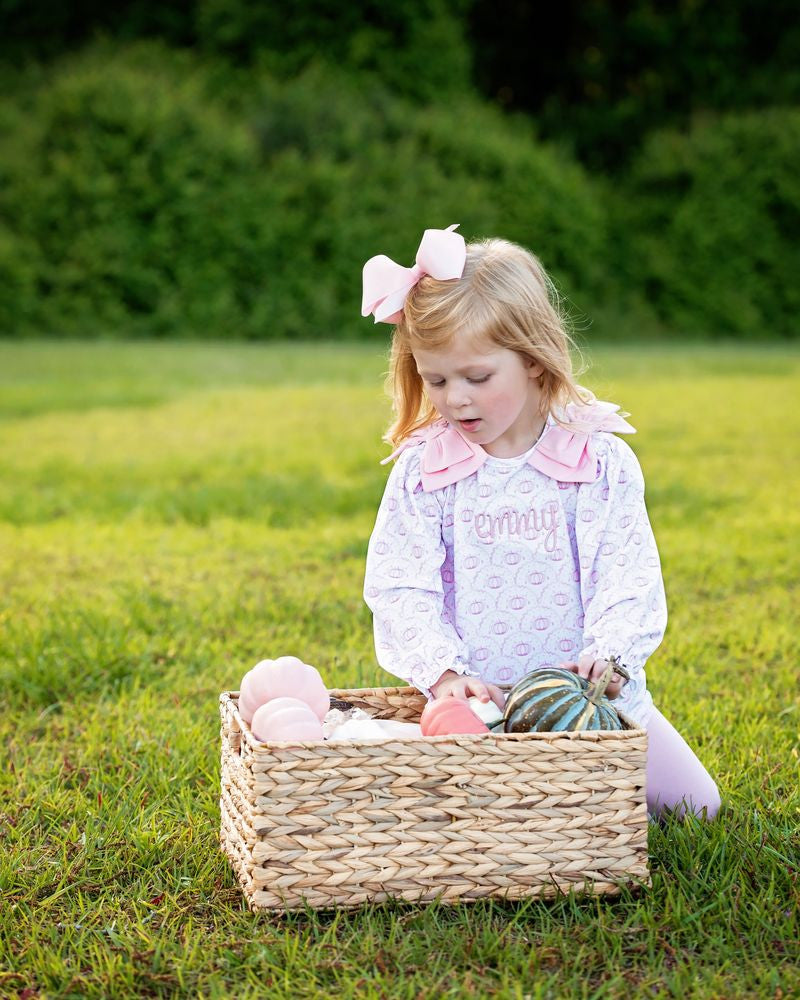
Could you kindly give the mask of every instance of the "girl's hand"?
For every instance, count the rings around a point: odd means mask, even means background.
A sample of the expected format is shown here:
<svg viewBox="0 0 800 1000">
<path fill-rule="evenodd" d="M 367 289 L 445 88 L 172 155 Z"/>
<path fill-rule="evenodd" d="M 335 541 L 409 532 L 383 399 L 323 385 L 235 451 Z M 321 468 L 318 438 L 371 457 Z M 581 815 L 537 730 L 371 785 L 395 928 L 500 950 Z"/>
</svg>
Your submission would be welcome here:
<svg viewBox="0 0 800 1000">
<path fill-rule="evenodd" d="M 558 667 L 572 671 L 590 682 L 596 682 L 602 675 L 608 666 L 610 661 L 603 659 L 595 659 L 590 655 L 584 655 L 576 662 L 561 662 Z M 610 699 L 617 698 L 625 682 L 623 677 L 615 673 L 607 686 L 605 694 Z"/>
<path fill-rule="evenodd" d="M 475 677 L 460 675 L 448 670 L 430 687 L 435 699 L 451 696 L 467 701 L 470 696 L 477 696 L 482 702 L 487 703 L 491 700 L 502 710 L 505 704 L 505 694 L 499 687 L 493 684 L 487 684 Z"/>
</svg>

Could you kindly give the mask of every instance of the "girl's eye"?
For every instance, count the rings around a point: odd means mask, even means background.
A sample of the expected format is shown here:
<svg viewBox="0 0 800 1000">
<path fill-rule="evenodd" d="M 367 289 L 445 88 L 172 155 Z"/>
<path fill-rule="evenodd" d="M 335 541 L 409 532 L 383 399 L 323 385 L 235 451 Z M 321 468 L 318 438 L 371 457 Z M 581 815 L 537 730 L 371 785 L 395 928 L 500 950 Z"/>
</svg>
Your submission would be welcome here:
<svg viewBox="0 0 800 1000">
<path fill-rule="evenodd" d="M 489 375 L 477 378 L 467 378 L 467 381 L 471 384 L 480 384 L 488 381 L 490 377 Z M 428 386 L 436 388 L 441 387 L 445 385 L 445 380 L 435 381 L 428 380 Z"/>
</svg>

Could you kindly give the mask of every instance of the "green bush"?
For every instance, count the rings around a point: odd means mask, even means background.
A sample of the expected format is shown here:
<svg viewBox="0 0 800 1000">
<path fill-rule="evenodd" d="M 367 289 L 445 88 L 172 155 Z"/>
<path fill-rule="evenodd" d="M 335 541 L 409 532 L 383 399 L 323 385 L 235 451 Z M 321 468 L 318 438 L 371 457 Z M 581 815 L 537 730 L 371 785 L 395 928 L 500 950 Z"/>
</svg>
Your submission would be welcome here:
<svg viewBox="0 0 800 1000">
<path fill-rule="evenodd" d="M 359 319 L 360 273 L 365 258 L 381 251 L 410 264 L 423 229 L 461 222 L 465 237 L 502 234 L 534 248 L 568 295 L 605 289 L 607 225 L 601 199 L 581 168 L 556 150 L 538 144 L 524 119 L 508 120 L 473 99 L 419 109 L 375 86 L 367 92 L 330 67 L 313 66 L 298 78 L 282 82 L 263 74 L 220 83 L 214 69 L 150 44 L 120 51 L 101 45 L 56 68 L 44 86 L 0 115 L 0 121 L 14 122 L 12 150 L 0 169 L 0 211 L 8 222 L 0 241 L 0 313 L 5 333 L 231 336 L 259 338 L 367 336 L 371 323 Z"/>
<path fill-rule="evenodd" d="M 619 250 L 629 283 L 643 293 L 662 319 L 673 328 L 719 335 L 796 337 L 800 331 L 800 172 L 800 109 L 774 109 L 762 112 L 698 120 L 688 132 L 667 131 L 651 136 L 634 165 L 615 216 Z"/>
<path fill-rule="evenodd" d="M 218 334 L 231 331 L 245 311 L 237 298 L 247 281 L 258 279 L 259 270 L 246 244 L 237 239 L 270 209 L 262 202 L 256 203 L 252 182 L 259 177 L 257 146 L 250 132 L 209 101 L 203 80 L 152 59 L 149 67 L 104 58 L 104 53 L 65 66 L 32 99 L 25 131 L 16 133 L 12 156 L 4 160 L 0 206 L 20 245 L 37 247 L 36 305 L 22 320 L 53 333 L 124 328 L 165 334 L 184 324 Z M 269 227 L 261 225 L 256 243 L 269 239 Z M 0 308 L 6 317 L 13 308 L 6 300 Z"/>
<path fill-rule="evenodd" d="M 617 172 L 629 165 L 650 130 L 684 127 L 695 111 L 736 112 L 781 105 L 790 106 L 800 102 L 800 21 L 795 0 L 728 0 L 724 4 L 700 0 L 677 3 L 640 0 L 612 3 L 565 0 L 557 4 L 525 3 L 514 0 L 473 0 L 468 18 L 475 79 L 483 93 L 537 117 L 543 133 L 570 142 L 584 165 Z"/>
<path fill-rule="evenodd" d="M 376 89 L 366 96 L 319 67 L 285 86 L 268 85 L 262 94 L 256 127 L 267 163 L 278 171 L 288 158 L 313 177 L 308 167 L 326 168 L 329 187 L 314 187 L 320 206 L 307 220 L 308 233 L 313 235 L 316 260 L 327 270 L 345 310 L 341 321 L 347 325 L 357 295 L 361 267 L 367 256 L 384 252 L 400 262 L 410 264 L 424 228 L 459 222 L 466 238 L 499 234 L 533 248 L 567 294 L 600 291 L 605 275 L 606 221 L 601 199 L 583 170 L 566 156 L 536 142 L 529 122 L 522 118 L 509 120 L 478 101 L 466 100 L 416 110 Z"/>
<path fill-rule="evenodd" d="M 281 78 L 296 76 L 323 54 L 327 60 L 359 78 L 362 87 L 386 85 L 395 93 L 417 100 L 435 100 L 443 94 L 457 94 L 471 88 L 471 49 L 466 37 L 465 15 L 471 0 L 400 0 L 389 5 L 378 0 L 357 0 L 344 4 L 335 0 L 309 0 L 293 5 L 290 14 L 283 4 L 253 3 L 248 0 L 197 0 L 194 15 L 197 42 L 207 51 L 224 54 L 238 62 L 257 63 Z"/>
<path fill-rule="evenodd" d="M 466 15 L 473 0 L 397 0 L 390 4 L 374 0 L 303 0 L 291 4 L 253 3 L 246 0 L 183 0 L 179 3 L 156 3 L 151 0 L 119 0 L 114 5 L 57 3 L 52 0 L 25 3 L 20 0 L 7 0 L 2 4 L 3 30 L 0 34 L 0 81 L 6 64 L 17 70 L 32 58 L 53 59 L 81 46 L 100 33 L 114 38 L 118 45 L 145 38 L 157 38 L 169 45 L 196 48 L 208 55 L 218 55 L 234 66 L 260 66 L 281 77 L 295 76 L 323 53 L 328 61 L 359 77 L 365 87 L 378 80 L 397 93 L 416 100 L 436 99 L 443 94 L 458 94 L 471 87 L 472 53 L 467 37 Z"/>
<path fill-rule="evenodd" d="M 500 234 L 532 248 L 580 311 L 598 316 L 605 333 L 647 325 L 689 333 L 742 336 L 796 336 L 800 302 L 800 182 L 795 167 L 800 151 L 800 111 L 789 109 L 697 121 L 689 131 L 654 134 L 617 188 L 589 175 L 564 152 L 537 141 L 528 118 L 508 117 L 470 97 L 417 107 L 377 85 L 365 89 L 331 65 L 313 64 L 300 75 L 283 81 L 261 71 L 240 71 L 149 43 L 121 49 L 100 42 L 79 56 L 30 77 L 39 82 L 0 103 L 0 218 L 0 330 L 6 335 L 200 336 L 271 339 L 385 336 L 386 330 L 359 318 L 360 271 L 365 258 L 381 252 L 410 264 L 423 229 L 460 222 L 466 238 Z"/>
</svg>

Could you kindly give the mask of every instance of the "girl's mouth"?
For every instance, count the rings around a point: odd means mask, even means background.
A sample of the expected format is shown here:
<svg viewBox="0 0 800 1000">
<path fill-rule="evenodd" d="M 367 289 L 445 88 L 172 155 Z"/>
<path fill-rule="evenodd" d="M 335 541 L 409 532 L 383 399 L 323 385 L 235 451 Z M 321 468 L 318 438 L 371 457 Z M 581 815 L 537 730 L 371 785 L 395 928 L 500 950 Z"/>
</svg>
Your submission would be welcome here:
<svg viewBox="0 0 800 1000">
<path fill-rule="evenodd" d="M 469 432 L 473 432 L 477 429 L 480 422 L 480 418 L 475 418 L 468 420 L 459 420 L 459 424 L 463 430 Z"/>
</svg>

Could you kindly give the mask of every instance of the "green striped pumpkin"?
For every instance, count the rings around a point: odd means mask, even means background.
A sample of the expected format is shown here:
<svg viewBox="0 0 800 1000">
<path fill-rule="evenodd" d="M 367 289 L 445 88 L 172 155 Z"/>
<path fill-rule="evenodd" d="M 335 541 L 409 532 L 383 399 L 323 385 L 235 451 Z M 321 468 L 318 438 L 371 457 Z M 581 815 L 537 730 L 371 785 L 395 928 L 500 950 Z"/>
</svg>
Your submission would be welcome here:
<svg viewBox="0 0 800 1000">
<path fill-rule="evenodd" d="M 511 733 L 580 731 L 587 730 L 620 730 L 626 728 L 612 704 L 604 693 L 615 671 L 628 678 L 627 672 L 616 663 L 611 663 L 599 680 L 592 683 L 564 668 L 548 668 L 537 670 L 520 680 L 510 691 L 504 710 L 504 731 Z"/>
</svg>

